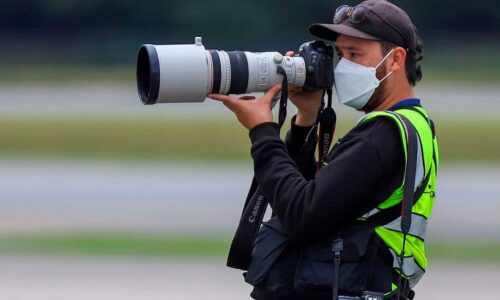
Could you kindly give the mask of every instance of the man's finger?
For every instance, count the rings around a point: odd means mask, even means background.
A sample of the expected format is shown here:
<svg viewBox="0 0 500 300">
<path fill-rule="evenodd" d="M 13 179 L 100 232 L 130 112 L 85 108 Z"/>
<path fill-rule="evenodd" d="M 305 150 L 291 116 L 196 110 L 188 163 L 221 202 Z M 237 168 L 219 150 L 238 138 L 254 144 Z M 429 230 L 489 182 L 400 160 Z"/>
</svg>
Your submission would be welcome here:
<svg viewBox="0 0 500 300">
<path fill-rule="evenodd" d="M 268 90 L 262 98 L 262 100 L 267 102 L 270 104 L 273 100 L 278 95 L 281 90 L 281 85 L 279 84 L 272 87 L 272 88 Z"/>
<path fill-rule="evenodd" d="M 239 100 L 231 96 L 222 94 L 210 94 L 209 93 L 208 98 L 219 101 L 223 102 L 224 104 L 225 105 L 232 110 L 237 104 Z"/>
<path fill-rule="evenodd" d="M 223 101 L 228 100 L 226 99 L 230 98 L 232 97 L 227 95 L 221 94 L 209 94 L 207 97 L 214 100 Z"/>
</svg>

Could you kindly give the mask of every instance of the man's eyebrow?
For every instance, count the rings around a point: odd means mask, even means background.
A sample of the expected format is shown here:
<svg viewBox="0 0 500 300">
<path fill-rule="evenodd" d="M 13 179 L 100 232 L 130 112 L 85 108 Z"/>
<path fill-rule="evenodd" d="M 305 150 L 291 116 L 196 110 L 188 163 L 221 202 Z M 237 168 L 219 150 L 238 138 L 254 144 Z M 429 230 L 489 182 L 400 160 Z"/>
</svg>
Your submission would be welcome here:
<svg viewBox="0 0 500 300">
<path fill-rule="evenodd" d="M 359 47 L 353 46 L 341 47 L 335 46 L 335 50 L 339 52 L 342 48 L 342 50 L 355 51 L 359 51 L 360 49 Z"/>
</svg>

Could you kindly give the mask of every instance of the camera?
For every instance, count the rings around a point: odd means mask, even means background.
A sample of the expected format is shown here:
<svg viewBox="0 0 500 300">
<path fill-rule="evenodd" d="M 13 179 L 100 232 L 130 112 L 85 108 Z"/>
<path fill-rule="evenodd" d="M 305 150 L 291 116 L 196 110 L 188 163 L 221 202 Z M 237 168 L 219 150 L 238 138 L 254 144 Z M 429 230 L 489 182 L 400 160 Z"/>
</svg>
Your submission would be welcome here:
<svg viewBox="0 0 500 300">
<path fill-rule="evenodd" d="M 334 51 L 332 46 L 322 41 L 313 41 L 304 43 L 300 46 L 298 55 L 294 57 L 283 56 L 278 52 L 258 52 L 238 51 L 206 50 L 202 43 L 201 37 L 195 37 L 195 44 L 167 45 L 159 45 L 145 44 L 140 47 L 137 62 L 137 85 L 139 96 L 143 104 L 198 102 L 203 102 L 208 94 L 212 93 L 231 94 L 239 94 L 266 91 L 274 85 L 283 82 L 283 75 L 277 71 L 280 67 L 285 71 L 288 85 L 300 87 L 311 90 L 326 89 L 333 85 L 333 57 Z"/>
<path fill-rule="evenodd" d="M 384 298 L 384 294 L 375 292 L 365 291 L 364 291 L 361 297 L 353 296 L 338 296 L 337 300 L 383 300 Z"/>
</svg>

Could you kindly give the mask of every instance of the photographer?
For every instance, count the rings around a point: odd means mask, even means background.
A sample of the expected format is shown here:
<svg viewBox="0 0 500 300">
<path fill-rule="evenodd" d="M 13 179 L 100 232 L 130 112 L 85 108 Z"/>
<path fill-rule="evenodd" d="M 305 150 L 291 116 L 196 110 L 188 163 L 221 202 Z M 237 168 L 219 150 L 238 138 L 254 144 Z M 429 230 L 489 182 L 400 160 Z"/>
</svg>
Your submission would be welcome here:
<svg viewBox="0 0 500 300">
<path fill-rule="evenodd" d="M 354 7 L 340 6 L 336 11 L 332 24 L 313 24 L 309 31 L 314 35 L 334 42 L 340 60 L 335 69 L 335 86 L 339 102 L 368 114 L 331 149 L 321 169 L 317 169 L 314 155 L 317 139 L 315 123 L 323 92 L 289 88 L 289 99 L 299 108 L 285 142 L 280 139 L 278 125 L 272 121 L 271 103 L 280 91 L 280 86 L 275 86 L 259 99 L 242 99 L 211 93 L 210 98 L 222 101 L 248 130 L 252 144 L 251 152 L 256 179 L 273 210 L 273 217 L 262 226 L 256 241 L 251 264 L 244 278 L 254 286 L 251 296 L 256 299 L 337 299 L 352 299 L 345 296 L 362 297 L 356 299 L 414 299 L 413 288 L 425 271 L 427 264 L 424 247 L 426 224 L 431 212 L 434 199 L 436 172 L 439 158 L 433 125 L 414 93 L 413 87 L 422 77 L 419 61 L 421 57 L 422 45 L 416 29 L 407 14 L 397 6 L 382 0 L 367 0 Z M 414 201 L 407 207 L 409 214 L 402 214 L 406 207 L 402 203 L 410 190 Z M 402 220 L 406 217 L 411 218 L 411 226 L 405 230 Z M 416 158 L 415 167 L 409 166 Z"/>
</svg>

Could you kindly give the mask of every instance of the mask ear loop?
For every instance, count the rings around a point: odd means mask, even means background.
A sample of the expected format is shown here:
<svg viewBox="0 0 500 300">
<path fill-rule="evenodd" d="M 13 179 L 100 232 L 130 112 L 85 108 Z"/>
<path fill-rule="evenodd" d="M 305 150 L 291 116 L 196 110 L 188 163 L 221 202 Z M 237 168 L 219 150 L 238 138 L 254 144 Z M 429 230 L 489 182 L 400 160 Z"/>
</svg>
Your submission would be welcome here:
<svg viewBox="0 0 500 300">
<path fill-rule="evenodd" d="M 390 71 L 389 73 L 385 75 L 382 79 L 379 80 L 379 83 L 386 79 L 387 77 L 393 73 L 393 71 Z"/>
<path fill-rule="evenodd" d="M 386 55 L 380 62 L 376 67 L 375 65 L 375 69 L 377 69 L 389 56 L 394 50 L 394 48 L 390 50 Z"/>
<path fill-rule="evenodd" d="M 375 68 L 375 70 L 378 69 L 378 68 L 389 56 L 394 50 L 394 48 L 390 50 L 386 55 Z M 381 82 L 387 78 L 387 77 L 393 73 L 393 71 L 390 71 L 389 73 L 385 75 L 382 79 L 379 80 L 379 82 Z"/>
</svg>

